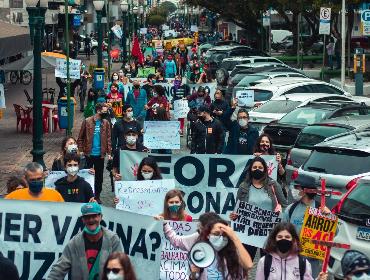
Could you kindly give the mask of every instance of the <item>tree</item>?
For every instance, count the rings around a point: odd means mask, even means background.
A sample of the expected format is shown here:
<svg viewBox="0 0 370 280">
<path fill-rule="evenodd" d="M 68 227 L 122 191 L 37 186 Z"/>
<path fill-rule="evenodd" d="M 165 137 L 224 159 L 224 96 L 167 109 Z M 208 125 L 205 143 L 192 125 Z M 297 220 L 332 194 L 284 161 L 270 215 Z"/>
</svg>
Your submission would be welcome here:
<svg viewBox="0 0 370 280">
<path fill-rule="evenodd" d="M 173 3 L 169 1 L 166 1 L 162 3 L 161 2 L 160 7 L 167 15 L 172 13 L 176 11 L 177 9 L 176 5 Z"/>
<path fill-rule="evenodd" d="M 150 14 L 147 18 L 147 23 L 150 25 L 156 26 L 158 27 L 163 24 L 166 23 L 166 17 L 162 16 L 164 15 L 156 14 Z"/>
</svg>

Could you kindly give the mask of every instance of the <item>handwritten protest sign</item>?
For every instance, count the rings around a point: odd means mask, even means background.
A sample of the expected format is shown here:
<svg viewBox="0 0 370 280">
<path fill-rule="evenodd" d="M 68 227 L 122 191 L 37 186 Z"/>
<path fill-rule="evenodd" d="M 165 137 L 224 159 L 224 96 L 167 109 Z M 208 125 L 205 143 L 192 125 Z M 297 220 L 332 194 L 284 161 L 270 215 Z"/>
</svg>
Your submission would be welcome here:
<svg viewBox="0 0 370 280">
<path fill-rule="evenodd" d="M 241 241 L 246 244 L 261 248 L 263 247 L 268 236 L 270 232 L 274 227 L 277 223 L 281 222 L 281 217 L 279 214 L 248 203 L 239 200 L 236 213 L 238 214 L 238 218 L 234 221 L 232 221 L 232 227 L 237 234 Z"/>
<path fill-rule="evenodd" d="M 163 237 L 162 242 L 163 246 L 162 247 L 161 261 L 160 270 L 160 280 L 169 280 L 178 279 L 185 280 L 189 279 L 188 276 L 188 270 L 189 266 L 188 261 L 188 253 L 177 248 L 171 245 L 168 239 Z M 189 222 L 167 221 L 168 225 L 179 235 L 184 235 L 186 236 L 195 233 L 197 229 L 197 223 Z"/>
<path fill-rule="evenodd" d="M 310 242 L 310 240 L 325 241 L 333 241 L 336 232 L 338 221 L 338 217 L 333 214 L 323 215 L 319 209 L 311 207 L 306 209 L 302 229 L 300 234 L 300 238 L 302 250 L 301 255 L 308 257 L 317 259 L 324 260 L 326 251 L 326 247 L 324 246 L 315 245 L 314 243 Z"/>
<path fill-rule="evenodd" d="M 119 198 L 119 202 L 116 206 L 116 209 L 124 210 L 140 214 L 144 214 L 153 216 L 158 215 L 163 212 L 163 203 L 166 193 L 170 190 L 175 188 L 175 181 L 172 179 L 166 179 L 162 180 L 156 180 L 134 181 L 119 181 L 115 182 L 115 196 Z"/>
<path fill-rule="evenodd" d="M 117 23 L 116 25 L 114 25 L 111 29 L 115 36 L 119 38 L 120 39 L 122 38 L 123 32 L 121 26 L 120 27 Z"/>
<path fill-rule="evenodd" d="M 45 186 L 49 188 L 55 188 L 55 182 L 61 178 L 62 178 L 68 175 L 67 174 L 65 171 L 49 171 L 48 175 L 45 179 Z M 78 175 L 79 176 L 85 179 L 86 182 L 89 183 L 93 190 L 93 192 L 95 192 L 94 185 L 94 175 L 89 173 L 89 170 L 87 169 L 81 169 L 83 170 L 79 170 Z"/>
<path fill-rule="evenodd" d="M 144 146 L 150 149 L 180 149 L 180 132 L 179 134 L 180 126 L 180 121 L 144 121 Z"/>
<path fill-rule="evenodd" d="M 69 241 L 84 228 L 81 219 L 81 203 L 62 203 L 30 201 L 0 200 L 0 219 L 0 241 L 1 245 L 0 250 L 4 256 L 9 258 L 15 263 L 22 279 L 46 279 L 52 266 L 58 259 Z M 155 221 L 152 217 L 114 209 L 110 207 L 102 206 L 103 219 L 102 226 L 116 233 L 123 246 L 123 251 L 129 256 L 137 275 L 138 280 L 159 279 L 160 275 L 159 269 L 160 265 L 162 246 L 163 227 L 162 222 Z M 74 263 L 73 265 L 83 265 L 83 263 L 79 264 Z"/>
<path fill-rule="evenodd" d="M 188 101 L 186 100 L 179 99 L 174 101 L 174 118 L 177 119 L 182 118 L 186 118 L 189 111 L 190 110 L 188 105 Z"/>
<path fill-rule="evenodd" d="M 238 101 L 238 104 L 239 106 L 252 107 L 254 106 L 254 90 L 240 90 L 236 92 L 236 97 Z"/>
<path fill-rule="evenodd" d="M 170 155 L 150 154 L 150 156 L 155 158 L 161 171 L 163 178 L 168 179 L 174 178 L 176 183 L 176 187 L 184 191 L 187 210 L 194 218 L 205 212 L 214 211 L 227 219 L 229 212 L 234 210 L 236 203 L 235 199 L 238 186 L 245 177 L 244 170 L 249 163 L 254 157 L 253 155 L 240 157 L 239 155 L 189 154 L 172 154 Z M 125 174 L 124 179 L 131 181 L 136 180 L 137 168 L 143 158 L 148 156 L 147 153 L 133 152 L 122 150 L 120 152 L 120 173 Z M 277 174 L 277 164 L 275 156 L 263 156 L 267 163 L 269 176 L 276 180 Z"/>
<path fill-rule="evenodd" d="M 66 59 L 58 58 L 56 59 L 55 76 L 55 77 L 66 78 L 67 78 L 67 63 Z M 79 60 L 69 59 L 69 71 L 70 79 L 80 79 L 80 72 L 81 60 Z"/>
</svg>

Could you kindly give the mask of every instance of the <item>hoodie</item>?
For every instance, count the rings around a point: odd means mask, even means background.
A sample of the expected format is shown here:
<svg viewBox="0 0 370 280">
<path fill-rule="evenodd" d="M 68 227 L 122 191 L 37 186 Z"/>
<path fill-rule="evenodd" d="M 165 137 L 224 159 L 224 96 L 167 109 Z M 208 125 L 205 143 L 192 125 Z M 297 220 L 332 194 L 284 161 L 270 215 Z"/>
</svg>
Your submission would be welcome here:
<svg viewBox="0 0 370 280">
<path fill-rule="evenodd" d="M 268 280 L 300 280 L 299 267 L 299 259 L 298 254 L 290 255 L 285 259 L 280 258 L 277 253 L 272 253 L 272 262 L 270 270 L 270 274 Z M 257 267 L 256 276 L 255 280 L 265 280 L 264 271 L 264 265 L 265 257 L 262 257 L 259 261 Z M 304 280 L 313 280 L 311 269 L 311 265 L 306 259 L 306 270 L 304 276 Z"/>
</svg>

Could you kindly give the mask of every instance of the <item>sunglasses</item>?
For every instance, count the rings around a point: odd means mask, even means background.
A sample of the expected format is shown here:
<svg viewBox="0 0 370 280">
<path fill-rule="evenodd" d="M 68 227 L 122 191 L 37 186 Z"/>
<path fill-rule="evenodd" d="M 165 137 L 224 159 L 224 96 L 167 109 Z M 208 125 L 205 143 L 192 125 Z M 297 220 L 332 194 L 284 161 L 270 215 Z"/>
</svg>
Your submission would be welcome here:
<svg viewBox="0 0 370 280">
<path fill-rule="evenodd" d="M 353 276 L 358 277 L 360 277 L 364 274 L 368 274 L 366 275 L 370 276 L 370 268 L 367 268 L 369 269 L 357 271 L 353 273 Z"/>
<path fill-rule="evenodd" d="M 108 274 L 111 272 L 113 272 L 113 274 L 117 274 L 123 269 L 117 268 L 106 268 L 107 275 Z"/>
</svg>

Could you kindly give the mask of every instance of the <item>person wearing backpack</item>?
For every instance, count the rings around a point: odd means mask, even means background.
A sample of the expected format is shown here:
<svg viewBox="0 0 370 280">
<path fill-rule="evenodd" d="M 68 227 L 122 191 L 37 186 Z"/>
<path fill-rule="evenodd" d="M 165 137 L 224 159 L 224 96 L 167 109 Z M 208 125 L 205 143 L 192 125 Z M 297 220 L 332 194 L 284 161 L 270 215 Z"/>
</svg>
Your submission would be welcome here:
<svg viewBox="0 0 370 280">
<path fill-rule="evenodd" d="M 289 222 L 293 224 L 298 234 L 300 234 L 303 223 L 305 212 L 308 207 L 320 208 L 320 204 L 315 201 L 316 193 L 308 193 L 304 192 L 304 189 L 317 189 L 318 184 L 316 182 L 315 178 L 302 174 L 301 173 L 294 182 L 294 187 L 291 191 L 294 199 L 296 201 L 288 206 L 283 213 L 283 218 L 281 219 L 285 222 Z M 313 277 L 318 277 L 321 267 L 321 263 L 319 260 L 311 258 L 307 258 L 311 265 L 312 269 L 312 273 Z M 323 214 L 327 214 L 331 212 L 326 206 L 323 210 Z"/>
<path fill-rule="evenodd" d="M 270 233 L 265 245 L 265 249 L 266 255 L 260 259 L 257 265 L 256 277 L 255 280 L 272 280 L 274 279 L 289 280 L 297 279 L 302 280 L 313 280 L 311 268 L 311 264 L 303 257 L 299 255 L 300 245 L 299 237 L 293 224 L 284 222 L 276 225 Z"/>
</svg>

